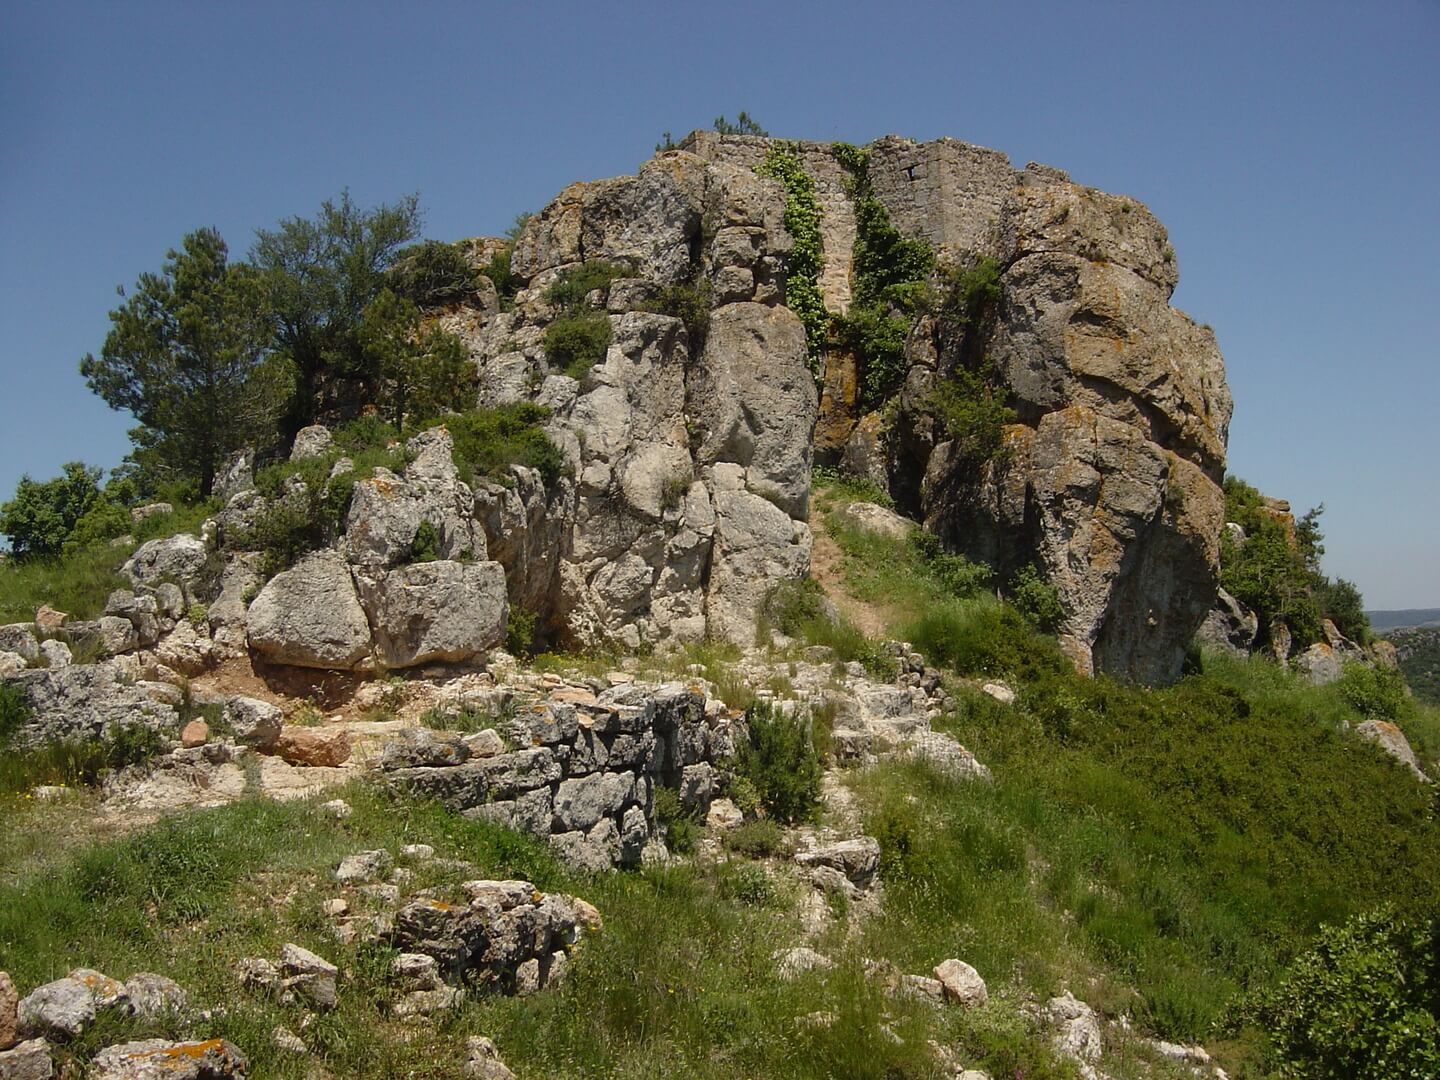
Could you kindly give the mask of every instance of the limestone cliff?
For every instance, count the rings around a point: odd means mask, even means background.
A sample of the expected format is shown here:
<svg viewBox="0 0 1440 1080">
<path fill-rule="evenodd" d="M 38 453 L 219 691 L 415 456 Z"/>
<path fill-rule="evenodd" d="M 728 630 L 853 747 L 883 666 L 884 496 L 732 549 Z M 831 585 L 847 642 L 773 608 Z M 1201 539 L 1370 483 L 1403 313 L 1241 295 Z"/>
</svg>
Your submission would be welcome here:
<svg viewBox="0 0 1440 1080">
<path fill-rule="evenodd" d="M 1184 649 L 1215 597 L 1226 439 L 1232 404 L 1214 335 L 1168 304 L 1179 274 L 1164 228 L 1139 202 L 1076 185 L 1061 171 L 1034 164 L 1015 170 L 1003 154 L 949 139 L 923 144 L 888 136 L 868 146 L 868 184 L 901 234 L 928 242 L 942 263 L 965 265 L 992 258 L 1000 268 L 1000 301 L 981 338 L 962 342 L 966 354 L 989 358 L 1018 421 L 1006 434 L 1006 450 L 979 469 L 962 460 L 926 411 L 927 396 L 966 359 L 920 318 L 907 343 L 908 375 L 897 403 L 887 414 L 858 415 L 854 362 L 842 354 L 827 357 L 817 451 L 870 474 L 955 549 L 994 565 L 1002 576 L 1033 561 L 1059 589 L 1067 611 L 1060 638 L 1079 667 L 1152 683 L 1178 676 Z M 831 146 L 801 142 L 794 150 L 816 183 L 825 261 L 818 281 L 829 311 L 842 314 L 850 303 L 856 228 L 852 184 Z M 755 166 L 764 158 L 771 140 L 706 132 L 690 136 L 683 148 L 712 163 Z"/>
</svg>

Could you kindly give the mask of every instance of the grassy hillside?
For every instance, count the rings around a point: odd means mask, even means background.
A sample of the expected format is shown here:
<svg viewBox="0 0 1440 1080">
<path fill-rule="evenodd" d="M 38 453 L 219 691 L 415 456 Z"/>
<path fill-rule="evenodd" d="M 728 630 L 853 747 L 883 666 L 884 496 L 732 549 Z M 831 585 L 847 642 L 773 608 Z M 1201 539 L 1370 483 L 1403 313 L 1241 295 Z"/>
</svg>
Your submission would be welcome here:
<svg viewBox="0 0 1440 1080">
<path fill-rule="evenodd" d="M 467 1034 L 489 1034 L 519 1077 L 871 1077 L 881 1080 L 948 1076 L 931 1042 L 998 1079 L 1077 1076 L 1025 1017 L 1037 1004 L 1068 989 L 1111 1021 L 1102 1071 L 1118 1079 L 1193 1075 L 1160 1059 L 1141 1035 L 1204 1044 L 1235 1080 L 1357 1074 L 1325 1068 L 1284 1033 L 1275 1001 L 1290 1001 L 1321 929 L 1376 910 L 1387 926 L 1431 918 L 1440 888 L 1440 823 L 1434 791 L 1348 729 L 1381 707 L 1427 752 L 1440 729 L 1431 710 L 1366 699 L 1344 684 L 1314 689 L 1272 664 L 1208 656 L 1177 686 L 1157 691 L 1076 677 L 1032 619 L 993 598 L 983 572 L 926 546 L 835 528 L 833 582 L 851 610 L 882 622 L 949 670 L 954 709 L 939 721 L 992 769 L 993 783 L 957 782 L 917 762 L 888 761 L 839 773 L 882 852 L 883 904 L 848 933 L 843 917 L 812 944 L 835 964 L 788 982 L 777 977 L 773 954 L 801 942 L 798 885 L 780 841 L 714 853 L 673 867 L 589 877 L 569 872 L 527 839 L 423 803 L 393 800 L 361 786 L 345 792 L 356 813 L 337 822 L 313 805 L 248 800 L 97 842 L 64 824 L 94 819 L 92 793 L 53 805 L 8 796 L 0 806 L 0 964 L 25 988 L 84 964 L 121 978 L 143 968 L 176 977 L 202 1007 L 224 1006 L 205 1033 L 230 1038 L 252 1055 L 254 1077 L 456 1075 Z M 446 898 L 466 876 L 520 877 L 591 900 L 607 923 L 581 950 L 563 987 L 523 999 L 471 996 L 460 1010 L 426 1025 L 400 1025 L 386 1010 L 395 994 L 386 946 L 336 943 L 319 909 L 343 854 L 418 841 L 434 845 L 442 859 L 418 868 L 411 884 Z M 340 1009 L 306 1024 L 301 1007 L 236 993 L 232 964 L 245 955 L 269 955 L 291 940 L 333 959 L 344 971 Z M 972 1012 L 887 994 L 875 970 L 923 974 L 948 956 L 971 962 L 990 983 L 991 1004 Z M 884 654 L 853 625 L 837 626 L 803 605 L 779 615 L 801 643 L 823 640 L 842 655 L 880 666 Z M 704 662 L 708 677 L 742 695 L 734 652 L 696 649 L 674 663 Z M 106 1026 L 64 1049 L 77 1063 L 108 1043 L 158 1030 L 133 1024 Z M 277 1024 L 302 1032 L 314 1060 L 281 1052 L 269 1038 Z M 977 679 L 1004 679 L 1019 692 L 1011 706 L 975 689 Z M 789 653 L 774 654 L 772 687 L 782 688 Z M 1407 1064 L 1384 1075 L 1422 1077 Z M 1345 1016 L 1369 1015 L 1343 997 Z"/>
</svg>

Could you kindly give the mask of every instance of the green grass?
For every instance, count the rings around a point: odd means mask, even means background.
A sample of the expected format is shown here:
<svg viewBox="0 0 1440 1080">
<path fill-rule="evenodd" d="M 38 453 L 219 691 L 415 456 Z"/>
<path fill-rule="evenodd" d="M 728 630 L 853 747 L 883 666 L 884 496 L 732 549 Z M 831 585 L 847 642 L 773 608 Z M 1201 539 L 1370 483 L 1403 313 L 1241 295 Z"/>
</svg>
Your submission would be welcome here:
<svg viewBox="0 0 1440 1080">
<path fill-rule="evenodd" d="M 489 1034 L 518 1076 L 939 1078 L 927 1040 L 1005 1043 L 1028 1078 L 1072 1075 L 1051 1067 L 1047 1050 L 999 1016 L 965 1017 L 915 1002 L 889 1000 L 861 970 L 859 952 L 835 945 L 836 969 L 787 982 L 776 979 L 771 954 L 798 941 L 787 886 L 746 861 L 584 877 L 568 873 L 535 843 L 505 830 L 457 817 L 432 804 L 392 800 L 357 786 L 342 792 L 355 810 L 343 823 L 331 820 L 313 804 L 246 801 L 169 820 L 133 835 L 74 852 L 0 888 L 0 963 L 24 991 L 84 964 L 119 978 L 150 969 L 179 980 L 199 1008 L 225 1007 L 198 1034 L 229 1038 L 252 1058 L 252 1077 L 304 1077 L 318 1064 L 332 1075 L 366 1077 L 458 1075 L 466 1034 Z M 527 878 L 543 889 L 572 892 L 597 904 L 606 926 L 578 952 L 568 982 L 529 999 L 470 997 L 461 1009 L 429 1026 L 400 1026 L 385 1011 L 396 990 L 385 973 L 393 950 L 377 945 L 342 946 L 328 936 L 318 904 L 338 892 L 328 876 L 343 855 L 370 848 L 397 849 L 409 841 L 430 843 L 442 858 L 468 859 L 475 872 L 422 864 L 410 888 L 430 887 L 446 897 L 460 879 L 477 875 Z M 300 1032 L 303 1009 L 238 991 L 230 969 L 245 955 L 272 955 L 288 940 L 312 949 L 342 967 L 341 1008 L 316 1018 L 302 1033 L 318 1060 L 291 1059 L 272 1046 L 270 1032 L 278 1023 Z M 168 1025 L 116 1021 L 60 1051 L 62 1059 L 80 1063 L 102 1045 L 129 1038 L 180 1034 Z M 0 882 L 26 854 L 0 847 Z M 829 1026 L 806 1022 L 816 1011 L 835 1014 Z"/>
<path fill-rule="evenodd" d="M 101 615 L 111 590 L 128 587 L 129 583 L 118 574 L 118 567 L 133 551 L 132 547 L 115 548 L 103 542 L 87 548 L 50 559 L 6 560 L 0 567 L 0 623 L 32 621 L 38 607 L 46 604 L 80 619 L 89 619 Z"/>
</svg>

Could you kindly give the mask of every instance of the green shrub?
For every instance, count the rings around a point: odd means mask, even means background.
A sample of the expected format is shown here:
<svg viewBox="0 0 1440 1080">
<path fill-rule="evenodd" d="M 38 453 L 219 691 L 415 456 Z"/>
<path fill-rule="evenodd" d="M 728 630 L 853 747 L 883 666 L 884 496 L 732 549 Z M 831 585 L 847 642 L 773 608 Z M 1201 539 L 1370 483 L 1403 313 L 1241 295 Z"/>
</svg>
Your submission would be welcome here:
<svg viewBox="0 0 1440 1080">
<path fill-rule="evenodd" d="M 10 683 L 0 682 L 0 750 L 6 747 L 30 717 L 31 711 L 28 700 L 18 686 Z"/>
<path fill-rule="evenodd" d="M 789 716 L 770 702 L 758 701 L 746 713 L 748 737 L 739 748 L 736 772 L 753 783 L 766 812 L 778 821 L 792 823 L 811 820 L 818 809 L 821 784 L 820 762 L 812 740 L 810 717 L 801 711 Z"/>
<path fill-rule="evenodd" d="M 471 734 L 493 728 L 510 717 L 492 713 L 469 707 L 447 708 L 437 706 L 423 712 L 419 718 L 421 725 L 433 730 Z"/>
<path fill-rule="evenodd" d="M 427 520 L 421 522 L 411 543 L 407 562 L 414 563 L 424 563 L 437 561 L 439 557 L 439 547 L 440 539 L 438 531 L 432 523 Z"/>
<path fill-rule="evenodd" d="M 700 354 L 708 331 L 713 297 L 709 281 L 702 276 L 693 281 L 667 285 L 661 288 L 657 296 L 645 305 L 645 310 L 681 319 L 687 330 L 690 355 L 695 358 Z"/>
<path fill-rule="evenodd" d="M 784 845 L 784 834 L 779 824 L 768 818 L 755 818 L 728 830 L 723 835 L 723 845 L 726 850 L 753 858 L 764 858 L 779 853 Z"/>
<path fill-rule="evenodd" d="M 562 271 L 547 289 L 546 296 L 548 301 L 561 307 L 571 314 L 585 306 L 588 295 L 593 291 L 607 289 L 616 280 L 635 276 L 635 270 L 627 264 L 598 260 L 587 260 L 579 265 Z"/>
<path fill-rule="evenodd" d="M 115 728 L 106 737 L 59 740 L 33 746 L 4 748 L 0 755 L 0 793 L 15 793 L 27 791 L 39 785 L 54 785 L 70 787 L 94 786 L 110 773 L 148 760 L 167 750 L 166 742 L 154 729 L 142 723 Z"/>
<path fill-rule="evenodd" d="M 452 437 L 455 459 L 463 480 L 470 485 L 479 476 L 502 483 L 510 482 L 506 471 L 511 464 L 537 469 L 547 486 L 556 483 L 567 467 L 564 455 L 545 433 L 543 425 L 550 415 L 548 409 L 530 402 L 518 402 L 491 408 L 474 410 L 444 418 L 443 422 Z"/>
<path fill-rule="evenodd" d="M 537 613 L 513 604 L 509 608 L 507 619 L 506 651 L 517 657 L 530 658 L 534 653 Z"/>
<path fill-rule="evenodd" d="M 1022 567 L 1012 575 L 1009 585 L 1009 598 L 1014 607 L 1038 629 L 1045 632 L 1054 632 L 1065 617 L 1065 610 L 1060 598 L 1058 588 L 1044 578 L 1034 566 L 1027 565 Z"/>
<path fill-rule="evenodd" d="M 101 474 L 99 467 L 89 467 L 80 462 L 70 462 L 63 466 L 62 475 L 45 482 L 36 482 L 26 475 L 20 479 L 13 497 L 0 506 L 0 531 L 8 536 L 13 554 L 18 557 L 57 555 L 79 522 L 104 500 L 98 484 Z"/>
<path fill-rule="evenodd" d="M 733 135 L 768 136 L 768 132 L 749 116 L 747 112 L 743 110 L 738 113 L 736 122 L 729 122 L 723 115 L 716 118 L 713 123 L 713 127 L 716 132 L 723 135 Z"/>
<path fill-rule="evenodd" d="M 764 866 L 752 863 L 732 864 L 726 867 L 719 881 L 719 891 L 721 896 L 751 907 L 767 907 L 775 904 L 779 896 L 775 883 Z"/>
<path fill-rule="evenodd" d="M 909 536 L 908 545 L 922 561 L 926 572 L 950 595 L 963 600 L 988 592 L 994 574 L 986 564 L 973 562 L 961 555 L 946 552 L 939 537 L 917 528 Z"/>
<path fill-rule="evenodd" d="M 1004 443 L 1004 428 L 1016 420 L 1015 411 L 1004 404 L 1003 391 L 994 385 L 992 378 L 958 367 L 951 375 L 940 380 L 924 402 L 924 409 L 935 417 L 945 438 L 953 442 L 958 455 L 973 465 L 981 465 L 996 458 L 1002 451 Z"/>
<path fill-rule="evenodd" d="M 688 472 L 676 474 L 668 477 L 662 482 L 659 499 L 659 505 L 662 512 L 668 512 L 679 509 L 682 505 L 694 481 L 693 476 Z"/>
<path fill-rule="evenodd" d="M 107 542 L 100 542 L 53 557 L 6 560 L 0 564 L 0 623 L 32 620 L 38 607 L 47 604 L 80 619 L 94 618 L 102 614 L 109 594 L 116 589 L 129 588 L 131 584 L 116 570 L 132 549 L 115 549 Z"/>
<path fill-rule="evenodd" d="M 1440 1075 L 1440 917 L 1406 920 L 1384 908 L 1323 930 L 1317 943 L 1293 964 L 1276 991 L 1260 995 L 1242 1013 L 1265 1028 L 1273 1040 L 1282 1075 L 1307 1080 L 1350 1080 L 1357 1077 L 1383 1077 L 1387 1080 L 1428 1080 Z"/>
<path fill-rule="evenodd" d="M 477 285 L 477 276 L 459 245 L 435 241 L 427 241 L 397 251 L 394 262 L 386 274 L 388 285 L 397 294 L 423 307 L 459 301 L 473 293 Z"/>
<path fill-rule="evenodd" d="M 933 663 L 951 667 L 959 674 L 967 676 L 985 675 L 1030 678 L 1041 674 L 1069 671 L 1069 666 L 1053 640 L 1040 637 L 1017 610 L 1007 605 L 950 602 L 931 606 L 912 622 L 903 635 Z"/>
<path fill-rule="evenodd" d="M 1347 664 L 1341 677 L 1335 684 L 1336 690 L 1347 704 L 1365 717 L 1393 721 L 1400 719 L 1411 711 L 1404 676 L 1397 670 L 1360 663 Z"/>
<path fill-rule="evenodd" d="M 582 379 L 595 364 L 603 360 L 613 337 L 609 318 L 602 312 L 595 311 L 559 317 L 547 326 L 543 338 L 543 346 L 548 362 L 572 378 Z"/>
<path fill-rule="evenodd" d="M 874 503 L 888 509 L 894 509 L 894 500 L 886 490 L 869 477 L 861 477 L 826 466 L 816 466 L 812 472 L 812 483 L 822 491 L 827 501 L 854 501 Z"/>
<path fill-rule="evenodd" d="M 673 788 L 657 785 L 654 791 L 653 812 L 656 824 L 664 829 L 667 846 L 672 853 L 684 855 L 693 852 L 700 832 L 700 824 L 697 811 L 683 806 L 678 791 Z"/>
</svg>

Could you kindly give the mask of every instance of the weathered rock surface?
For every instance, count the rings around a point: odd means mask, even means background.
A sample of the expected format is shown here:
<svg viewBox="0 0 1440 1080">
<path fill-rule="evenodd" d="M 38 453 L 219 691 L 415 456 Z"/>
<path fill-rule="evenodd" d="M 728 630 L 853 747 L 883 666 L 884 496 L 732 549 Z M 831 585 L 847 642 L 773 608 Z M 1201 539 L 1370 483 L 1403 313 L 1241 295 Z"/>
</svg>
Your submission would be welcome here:
<svg viewBox="0 0 1440 1080">
<path fill-rule="evenodd" d="M 119 730 L 140 725 L 170 735 L 179 728 L 179 716 L 170 705 L 155 700 L 143 686 L 135 684 L 129 670 L 118 660 L 92 664 L 59 666 L 24 671 L 15 675 L 12 682 L 26 698 L 32 713 L 18 734 L 22 742 L 35 743 L 69 739 L 97 739 L 112 736 Z"/>
<path fill-rule="evenodd" d="M 250 648 L 272 662 L 305 667 L 350 669 L 369 658 L 371 649 L 370 627 L 358 597 L 348 565 L 338 553 L 325 549 L 304 558 L 293 568 L 276 575 L 255 598 L 248 611 L 248 632 Z"/>
<path fill-rule="evenodd" d="M 165 583 L 179 585 L 187 601 L 208 600 L 207 567 L 210 561 L 210 553 L 203 540 L 191 534 L 178 534 L 167 538 L 152 540 L 142 544 L 121 568 L 121 573 L 138 589 L 153 589 Z"/>
<path fill-rule="evenodd" d="M 237 1047 L 225 1040 L 218 1039 L 189 1042 L 168 1042 L 157 1038 L 121 1044 L 104 1049 L 94 1058 L 89 1075 L 94 1080 L 244 1080 L 249 1068 L 248 1060 Z"/>
<path fill-rule="evenodd" d="M 0 1076 L 7 1080 L 50 1080 L 55 1074 L 48 1041 L 42 1038 L 19 1043 L 12 1049 L 0 1050 Z"/>
<path fill-rule="evenodd" d="M 504 639 L 508 609 L 504 568 L 497 562 L 468 563 L 437 561 L 407 565 L 374 578 L 359 576 L 360 599 L 371 620 L 376 657 L 387 668 L 402 668 L 435 661 L 456 662 L 470 659 L 498 645 Z"/>
<path fill-rule="evenodd" d="M 1376 744 L 1386 753 L 1410 769 L 1418 779 L 1424 781 L 1428 779 L 1420 766 L 1412 748 L 1403 732 L 1397 725 L 1388 721 L 1373 719 L 1359 724 L 1355 730 L 1359 736 Z"/>
<path fill-rule="evenodd" d="M 948 959 L 935 967 L 933 974 L 943 987 L 946 998 L 966 1008 L 974 1008 L 984 1005 L 988 1000 L 988 990 L 984 980 L 972 966 L 957 959 Z"/>
<path fill-rule="evenodd" d="M 946 336 L 924 322 L 906 344 L 910 370 L 890 431 L 878 414 L 844 416 L 852 356 L 827 356 L 825 421 L 817 437 L 833 461 L 889 487 L 902 511 L 941 535 L 954 549 L 994 565 L 1003 580 L 1019 567 L 1036 562 L 1059 588 L 1068 612 L 1061 635 L 1076 666 L 1152 683 L 1177 678 L 1186 646 L 1212 603 L 1218 578 L 1218 539 L 1226 437 L 1232 405 L 1214 335 L 1168 305 L 1179 273 L 1164 229 L 1140 203 L 1073 184 L 1062 171 L 1040 166 L 1014 169 L 1003 154 L 948 138 L 920 144 L 891 135 L 868 146 L 869 185 L 902 235 L 929 241 L 943 261 L 963 265 L 990 258 L 1000 267 L 1000 298 L 991 316 L 969 333 Z M 957 367 L 982 356 L 991 358 L 1020 421 L 1006 436 L 1007 454 L 978 469 L 935 429 L 928 404 L 931 391 Z M 856 231 L 845 172 L 825 143 L 799 143 L 795 150 L 815 182 L 825 251 L 820 286 L 827 309 L 840 314 L 850 305 L 851 245 Z M 770 139 L 696 132 L 681 145 L 711 163 L 754 167 L 771 147 Z"/>
<path fill-rule="evenodd" d="M 0 1050 L 7 1050 L 14 1046 L 18 1040 L 18 1023 L 17 1012 L 19 997 L 15 986 L 8 973 L 0 971 Z"/>
</svg>

